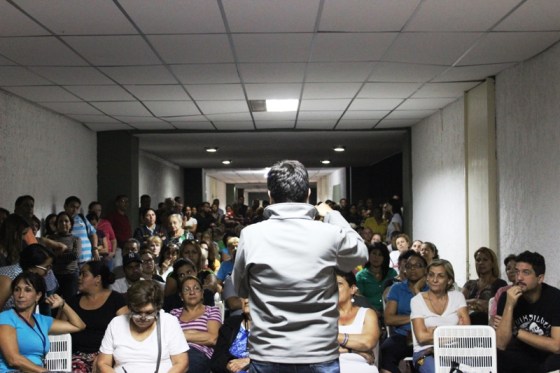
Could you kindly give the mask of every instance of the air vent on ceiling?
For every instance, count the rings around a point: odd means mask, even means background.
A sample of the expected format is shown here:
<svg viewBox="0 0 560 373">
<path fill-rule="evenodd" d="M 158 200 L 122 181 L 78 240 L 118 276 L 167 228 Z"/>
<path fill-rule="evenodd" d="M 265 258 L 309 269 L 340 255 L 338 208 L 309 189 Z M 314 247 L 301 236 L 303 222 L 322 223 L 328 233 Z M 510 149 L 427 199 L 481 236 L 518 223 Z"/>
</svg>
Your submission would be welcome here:
<svg viewBox="0 0 560 373">
<path fill-rule="evenodd" d="M 265 112 L 267 111 L 266 100 L 249 100 L 249 104 L 251 112 Z"/>
</svg>

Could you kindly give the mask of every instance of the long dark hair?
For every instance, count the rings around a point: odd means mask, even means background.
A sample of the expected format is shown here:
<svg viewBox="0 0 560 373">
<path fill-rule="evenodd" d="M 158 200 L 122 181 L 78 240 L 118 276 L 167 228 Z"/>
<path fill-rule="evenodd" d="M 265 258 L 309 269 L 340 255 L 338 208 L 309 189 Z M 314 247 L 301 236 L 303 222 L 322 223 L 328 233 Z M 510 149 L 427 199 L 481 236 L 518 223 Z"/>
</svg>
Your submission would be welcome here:
<svg viewBox="0 0 560 373">
<path fill-rule="evenodd" d="M 383 257 L 383 261 L 381 267 L 381 272 L 383 280 L 387 275 L 389 271 L 390 255 L 388 249 L 386 245 L 380 242 L 376 242 L 371 244 L 366 244 L 368 251 L 369 255 L 371 255 L 372 251 L 377 250 L 381 253 Z M 364 266 L 364 267 L 369 269 L 371 267 L 371 263 L 368 258 L 368 260 Z"/>
</svg>

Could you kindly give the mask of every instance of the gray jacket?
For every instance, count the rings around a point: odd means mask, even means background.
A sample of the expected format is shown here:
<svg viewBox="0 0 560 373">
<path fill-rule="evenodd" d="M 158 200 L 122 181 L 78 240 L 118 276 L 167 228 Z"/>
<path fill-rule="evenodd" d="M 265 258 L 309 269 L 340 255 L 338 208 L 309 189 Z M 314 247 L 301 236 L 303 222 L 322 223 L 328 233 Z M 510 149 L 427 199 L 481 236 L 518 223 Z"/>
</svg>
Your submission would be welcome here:
<svg viewBox="0 0 560 373">
<path fill-rule="evenodd" d="M 250 355 L 253 360 L 279 363 L 308 364 L 330 361 L 338 358 L 338 312 L 337 308 L 338 292 L 334 268 L 349 271 L 368 260 L 368 251 L 359 234 L 353 230 L 339 212 L 333 211 L 326 215 L 323 222 L 313 220 L 318 211 L 311 205 L 304 203 L 279 203 L 268 206 L 265 210 L 268 220 L 247 227 L 242 231 L 234 265 L 233 282 L 239 296 L 249 298 L 251 315 L 253 322 L 250 338 Z"/>
</svg>

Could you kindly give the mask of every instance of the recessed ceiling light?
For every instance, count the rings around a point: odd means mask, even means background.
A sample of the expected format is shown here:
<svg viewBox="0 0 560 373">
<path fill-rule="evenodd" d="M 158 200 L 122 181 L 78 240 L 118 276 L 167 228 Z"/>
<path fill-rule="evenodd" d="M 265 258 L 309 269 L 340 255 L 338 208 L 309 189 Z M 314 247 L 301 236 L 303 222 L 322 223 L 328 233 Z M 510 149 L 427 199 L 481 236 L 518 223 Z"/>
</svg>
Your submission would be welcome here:
<svg viewBox="0 0 560 373">
<path fill-rule="evenodd" d="M 327 165 L 325 164 L 330 164 L 331 163 L 330 160 L 322 160 L 321 163 Z"/>
<path fill-rule="evenodd" d="M 206 147 L 205 150 L 210 153 L 214 153 L 218 151 L 218 148 L 216 147 Z"/>
<path fill-rule="evenodd" d="M 297 111 L 299 100 L 297 99 L 270 100 L 269 100 L 267 98 L 266 103 L 266 112 L 284 112 Z"/>
<path fill-rule="evenodd" d="M 223 159 L 222 164 L 227 165 L 231 164 L 233 162 L 230 160 L 224 160 Z"/>
<path fill-rule="evenodd" d="M 340 146 L 336 146 L 332 149 L 336 152 L 344 152 L 345 150 L 345 146 L 339 145 Z"/>
</svg>

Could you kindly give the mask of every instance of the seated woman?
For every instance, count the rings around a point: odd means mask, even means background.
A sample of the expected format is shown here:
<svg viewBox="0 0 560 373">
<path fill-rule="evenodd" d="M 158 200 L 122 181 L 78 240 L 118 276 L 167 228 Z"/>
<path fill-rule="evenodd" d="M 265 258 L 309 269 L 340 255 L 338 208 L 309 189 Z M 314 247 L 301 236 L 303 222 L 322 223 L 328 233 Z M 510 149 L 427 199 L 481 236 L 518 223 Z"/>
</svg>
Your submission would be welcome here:
<svg viewBox="0 0 560 373">
<path fill-rule="evenodd" d="M 375 243 L 373 244 L 367 244 L 369 253 L 369 259 L 362 270 L 356 275 L 357 285 L 360 292 L 368 301 L 373 308 L 378 312 L 378 317 L 382 317 L 383 307 L 382 297 L 383 291 L 383 283 L 389 279 L 395 277 L 397 274 L 393 268 L 389 268 L 390 257 L 387 247 L 382 243 Z"/>
<path fill-rule="evenodd" d="M 96 363 L 97 371 L 101 373 L 116 372 L 130 373 L 139 372 L 157 372 L 182 373 L 186 371 L 189 365 L 187 352 L 189 348 L 176 318 L 162 311 L 163 295 L 160 286 L 151 281 L 137 281 L 127 290 L 127 302 L 130 313 L 113 318 L 108 326 L 102 341 L 98 358 Z"/>
<path fill-rule="evenodd" d="M 142 244 L 147 242 L 148 238 L 153 237 L 165 237 L 166 233 L 164 229 L 160 225 L 156 224 L 156 214 L 155 210 L 151 208 L 147 208 L 143 213 L 143 224 L 138 227 L 134 232 L 133 237 L 138 240 Z"/>
<path fill-rule="evenodd" d="M 489 325 L 497 329 L 497 324 L 501 320 L 501 316 L 497 316 L 497 308 L 498 302 L 502 294 L 506 292 L 516 281 L 516 268 L 515 270 L 516 262 L 516 254 L 509 254 L 504 260 L 504 264 L 506 267 L 506 273 L 508 280 L 512 285 L 508 285 L 500 288 L 496 291 L 493 304 L 489 306 L 489 315 L 490 319 L 489 321 Z"/>
<path fill-rule="evenodd" d="M 410 249 L 410 239 L 408 235 L 402 233 L 397 235 L 394 241 L 393 249 L 390 253 L 390 266 L 396 270 L 398 274 L 399 272 L 398 259 L 400 255 L 406 252 Z"/>
<path fill-rule="evenodd" d="M 191 207 L 187 205 L 183 207 L 183 228 L 188 231 L 192 233 L 193 235 L 196 234 L 197 228 L 197 221 L 194 217 L 194 215 Z"/>
<path fill-rule="evenodd" d="M 156 258 L 153 252 L 150 249 L 144 248 L 140 250 L 140 257 L 142 261 L 142 278 L 145 280 L 153 280 L 161 283 L 162 288 L 164 286 L 165 282 L 162 277 L 157 274 L 155 263 Z"/>
<path fill-rule="evenodd" d="M 183 229 L 182 224 L 182 218 L 180 214 L 175 213 L 168 216 L 168 224 L 167 243 L 174 243 L 180 245 L 184 240 L 195 239 L 192 233 L 188 231 Z"/>
<path fill-rule="evenodd" d="M 435 369 L 433 354 L 433 335 L 436 328 L 443 325 L 471 325 L 465 299 L 462 293 L 452 290 L 454 285 L 454 271 L 450 262 L 440 259 L 436 259 L 427 267 L 427 281 L 429 290 L 418 294 L 411 299 L 411 314 L 413 337 L 413 361 L 418 373 L 434 373 Z"/>
<path fill-rule="evenodd" d="M 179 254 L 179 246 L 173 243 L 167 243 L 162 249 L 159 257 L 158 264 L 158 273 L 165 281 L 169 275 L 173 272 L 173 265 L 177 259 Z"/>
<path fill-rule="evenodd" d="M 100 261 L 91 261 L 84 264 L 80 270 L 79 277 L 79 294 L 68 299 L 68 303 L 86 324 L 85 330 L 72 335 L 72 364 L 74 373 L 91 373 L 106 329 L 110 322 L 114 317 L 128 312 L 124 295 L 111 290 L 110 286 L 115 280 L 114 276 L 105 263 Z"/>
<path fill-rule="evenodd" d="M 201 248 L 197 240 L 186 240 L 181 243 L 179 254 L 179 257 L 191 260 L 195 264 L 197 273 L 199 273 L 203 269 L 204 265 L 203 257 Z"/>
<path fill-rule="evenodd" d="M 163 240 L 158 236 L 153 236 L 146 239 L 146 247 L 152 251 L 155 255 L 158 259 L 159 258 L 161 251 L 163 243 Z"/>
<path fill-rule="evenodd" d="M 406 357 L 411 356 L 413 352 L 412 345 L 412 339 L 410 321 L 410 315 L 411 311 L 410 306 L 411 299 L 420 292 L 429 290 L 426 284 L 426 270 L 427 264 L 423 257 L 414 251 L 410 250 L 403 269 L 406 274 L 406 279 L 402 282 L 394 284 L 391 288 L 387 297 L 387 301 L 384 312 L 385 322 L 387 326 L 392 328 L 390 336 L 384 340 L 381 346 L 381 373 L 399 373 L 399 362 Z"/>
<path fill-rule="evenodd" d="M 248 342 L 251 326 L 251 321 L 248 298 L 241 299 L 242 307 L 242 314 L 229 317 L 220 328 L 217 342 L 214 348 L 214 352 L 211 359 L 211 371 L 214 373 L 247 373 L 250 362 L 248 347 Z"/>
<path fill-rule="evenodd" d="M 339 332 L 338 337 L 340 357 L 340 373 L 378 373 L 377 367 L 373 365 L 374 361 L 373 350 L 379 341 L 380 333 L 378 319 L 375 312 L 369 308 L 360 307 L 354 304 L 353 298 L 357 291 L 356 280 L 352 272 L 343 272 L 336 270 L 336 275 L 339 294 L 338 308 L 339 314 Z"/>
<path fill-rule="evenodd" d="M 423 242 L 420 246 L 419 252 L 421 256 L 425 259 L 428 265 L 435 259 L 439 259 L 439 254 L 436 245 L 430 242 Z"/>
<path fill-rule="evenodd" d="M 467 303 L 470 314 L 471 323 L 474 325 L 488 325 L 488 300 L 493 297 L 499 288 L 508 285 L 505 281 L 499 278 L 500 276 L 499 264 L 495 253 L 487 247 L 481 247 L 474 253 L 476 271 L 478 276 L 478 280 L 470 280 L 465 283 L 462 291 Z"/>
<path fill-rule="evenodd" d="M 85 324 L 69 305 L 57 294 L 52 295 L 45 299 L 46 287 L 43 277 L 36 273 L 27 271 L 20 274 L 14 279 L 11 285 L 12 295 L 14 299 L 14 308 L 0 313 L 0 371 L 5 372 L 10 371 L 43 372 L 47 371 L 42 362 L 49 350 L 50 345 L 48 335 L 54 335 L 77 332 L 85 328 Z M 69 321 L 58 320 L 51 317 L 35 313 L 36 306 L 43 300 L 53 308 L 58 308 L 60 313 Z"/>
<path fill-rule="evenodd" d="M 210 373 L 210 360 L 214 351 L 213 348 L 217 342 L 218 334 L 222 322 L 220 308 L 213 306 L 205 306 L 203 303 L 203 286 L 200 280 L 194 276 L 187 276 L 180 281 L 181 296 L 183 301 L 183 307 L 172 310 L 170 313 L 178 319 L 184 332 L 184 336 L 189 344 L 189 362 L 191 371 L 199 373 Z"/>
</svg>

